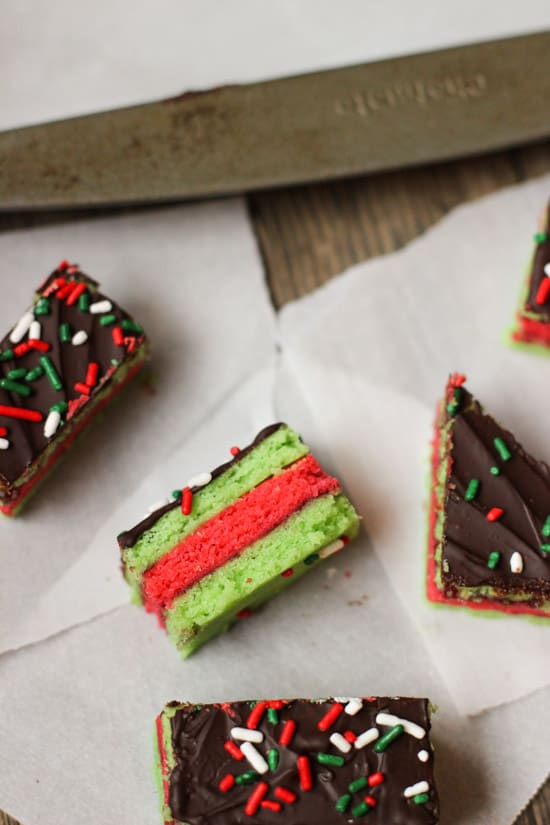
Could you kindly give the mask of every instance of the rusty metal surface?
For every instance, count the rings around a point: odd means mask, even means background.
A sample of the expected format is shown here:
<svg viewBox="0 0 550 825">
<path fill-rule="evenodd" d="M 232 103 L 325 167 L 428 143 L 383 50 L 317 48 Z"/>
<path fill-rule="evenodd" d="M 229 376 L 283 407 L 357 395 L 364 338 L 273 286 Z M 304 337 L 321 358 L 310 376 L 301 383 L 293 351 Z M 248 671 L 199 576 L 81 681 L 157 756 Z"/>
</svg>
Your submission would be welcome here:
<svg viewBox="0 0 550 825">
<path fill-rule="evenodd" d="M 243 86 L 228 86 L 208 91 L 189 93 L 163 101 L 0 133 L 0 210 L 63 208 L 166 201 L 239 192 L 285 184 L 327 179 L 478 153 L 535 140 L 550 135 L 550 32 L 513 38 Z"/>
</svg>

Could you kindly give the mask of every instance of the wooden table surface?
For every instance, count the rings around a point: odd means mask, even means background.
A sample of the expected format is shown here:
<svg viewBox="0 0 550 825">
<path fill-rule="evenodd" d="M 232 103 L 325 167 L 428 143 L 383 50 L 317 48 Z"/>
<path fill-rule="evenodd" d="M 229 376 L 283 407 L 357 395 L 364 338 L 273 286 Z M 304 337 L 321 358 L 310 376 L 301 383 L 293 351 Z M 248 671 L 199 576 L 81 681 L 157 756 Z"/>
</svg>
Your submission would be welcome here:
<svg viewBox="0 0 550 825">
<path fill-rule="evenodd" d="M 427 229 L 455 206 L 506 186 L 550 172 L 550 141 L 532 146 L 439 165 L 356 178 L 351 180 L 290 188 L 253 194 L 248 200 L 250 213 L 261 251 L 272 298 L 276 307 L 308 293 L 351 265 L 369 258 L 398 249 Z M 550 777 L 513 825 L 550 825 Z M 0 216 L 0 231 L 17 227 L 39 225 L 73 217 L 49 215 Z M 20 825 L 16 821 L 0 811 L 0 825 Z"/>
</svg>

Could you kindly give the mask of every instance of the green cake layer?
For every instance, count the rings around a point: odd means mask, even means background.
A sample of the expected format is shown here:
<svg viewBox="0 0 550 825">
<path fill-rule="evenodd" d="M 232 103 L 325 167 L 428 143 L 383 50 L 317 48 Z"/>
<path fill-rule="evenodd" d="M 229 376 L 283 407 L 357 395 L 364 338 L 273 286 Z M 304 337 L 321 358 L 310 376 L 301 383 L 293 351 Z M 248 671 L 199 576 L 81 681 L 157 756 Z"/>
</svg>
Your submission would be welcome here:
<svg viewBox="0 0 550 825">
<path fill-rule="evenodd" d="M 191 515 L 183 515 L 179 506 L 162 515 L 156 523 L 143 533 L 133 546 L 121 550 L 126 579 L 131 587 L 134 602 L 141 602 L 140 585 L 143 574 L 177 544 L 190 535 L 201 525 L 265 480 L 279 472 L 309 452 L 308 448 L 301 440 L 298 434 L 285 424 L 258 444 L 252 451 L 242 457 L 193 496 L 193 507 Z"/>
<path fill-rule="evenodd" d="M 356 536 L 359 526 L 359 518 L 353 507 L 342 493 L 324 495 L 308 503 L 280 526 L 247 548 L 242 553 L 199 581 L 177 599 L 165 613 L 166 629 L 184 659 L 211 638 L 228 629 L 243 608 L 254 609 L 296 580 L 319 560 L 317 552 L 343 535 L 350 539 Z M 292 574 L 282 576 L 284 572 L 290 570 Z"/>
</svg>

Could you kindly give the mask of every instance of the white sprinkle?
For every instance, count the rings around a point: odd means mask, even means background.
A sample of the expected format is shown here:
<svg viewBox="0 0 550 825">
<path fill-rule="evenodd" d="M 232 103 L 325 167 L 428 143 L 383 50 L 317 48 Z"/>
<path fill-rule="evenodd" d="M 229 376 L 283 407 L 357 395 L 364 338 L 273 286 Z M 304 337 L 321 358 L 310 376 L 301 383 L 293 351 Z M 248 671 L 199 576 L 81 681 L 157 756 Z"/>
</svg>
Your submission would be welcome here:
<svg viewBox="0 0 550 825">
<path fill-rule="evenodd" d="M 354 716 L 362 709 L 363 705 L 362 701 L 358 698 L 350 698 L 346 706 L 345 706 L 344 710 L 347 715 Z"/>
<path fill-rule="evenodd" d="M 240 746 L 240 749 L 254 770 L 261 774 L 267 773 L 269 769 L 269 766 L 264 758 L 254 746 L 251 742 L 247 741 Z"/>
<path fill-rule="evenodd" d="M 512 573 L 518 574 L 523 571 L 523 560 L 522 556 L 519 552 L 515 551 L 512 555 L 510 559 L 510 569 Z"/>
<path fill-rule="evenodd" d="M 15 343 L 19 343 L 28 331 L 34 319 L 34 315 L 31 311 L 27 311 L 20 319 L 13 329 L 10 335 L 10 342 Z"/>
<path fill-rule="evenodd" d="M 242 741 L 257 743 L 263 742 L 264 736 L 261 731 L 238 727 L 231 728 L 231 735 L 236 739 Z"/>
<path fill-rule="evenodd" d="M 331 543 L 320 550 L 319 553 L 320 558 L 326 558 L 340 551 L 344 547 L 344 543 L 341 539 L 337 539 L 337 540 Z"/>
<path fill-rule="evenodd" d="M 418 752 L 417 756 L 420 761 L 426 763 L 429 759 L 429 753 L 427 750 L 423 749 Z"/>
<path fill-rule="evenodd" d="M 343 753 L 348 753 L 352 747 L 351 743 L 346 740 L 340 733 L 334 732 L 330 737 L 330 742 L 339 750 Z"/>
<path fill-rule="evenodd" d="M 378 739 L 379 735 L 379 731 L 375 728 L 370 728 L 362 733 L 358 736 L 354 743 L 354 747 L 359 750 Z"/>
<path fill-rule="evenodd" d="M 60 413 L 56 410 L 51 410 L 48 415 L 45 422 L 43 432 L 45 437 L 48 438 L 52 437 L 58 429 L 61 419 Z"/>
<path fill-rule="evenodd" d="M 102 314 L 108 312 L 112 309 L 112 303 L 108 300 L 101 300 L 90 305 L 89 312 L 93 314 Z"/>
<path fill-rule="evenodd" d="M 187 486 L 191 488 L 198 487 L 203 487 L 211 481 L 212 477 L 211 473 L 203 472 L 193 477 L 187 482 Z"/>
<path fill-rule="evenodd" d="M 0 438 L 0 448 L 1 450 L 5 450 L 9 448 L 10 444 L 9 440 L 5 438 Z"/>
<path fill-rule="evenodd" d="M 348 703 L 351 699 L 351 697 L 338 697 L 334 696 L 336 697 L 332 697 L 335 702 L 338 702 L 343 704 Z"/>
<path fill-rule="evenodd" d="M 545 275 L 549 277 L 550 277 L 550 262 L 549 262 L 545 264 L 543 270 Z"/>
<path fill-rule="evenodd" d="M 84 344 L 88 339 L 88 334 L 83 330 L 78 330 L 72 338 L 72 345 L 77 346 Z"/>
<path fill-rule="evenodd" d="M 157 501 L 157 502 L 151 505 L 148 509 L 148 514 L 150 514 L 170 503 L 171 503 L 172 499 L 166 498 L 165 499 Z"/>
<path fill-rule="evenodd" d="M 33 320 L 30 326 L 29 331 L 29 339 L 37 340 L 41 338 L 41 325 L 39 321 Z"/>
<path fill-rule="evenodd" d="M 404 789 L 404 795 L 406 798 L 410 798 L 418 794 L 427 793 L 429 790 L 429 783 L 426 781 L 421 781 Z"/>
<path fill-rule="evenodd" d="M 426 730 L 419 725 L 406 719 L 401 718 L 389 713 L 381 712 L 376 715 L 376 724 L 387 726 L 394 726 L 398 724 L 402 725 L 406 733 L 418 739 L 422 739 L 426 734 Z"/>
</svg>

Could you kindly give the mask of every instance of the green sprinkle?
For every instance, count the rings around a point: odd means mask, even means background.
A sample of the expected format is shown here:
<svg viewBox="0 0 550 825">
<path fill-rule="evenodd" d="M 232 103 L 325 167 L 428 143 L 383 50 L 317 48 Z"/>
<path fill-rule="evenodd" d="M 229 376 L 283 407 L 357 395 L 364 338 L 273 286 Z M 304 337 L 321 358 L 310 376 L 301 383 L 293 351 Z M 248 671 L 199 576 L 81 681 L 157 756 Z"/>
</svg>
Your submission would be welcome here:
<svg viewBox="0 0 550 825">
<path fill-rule="evenodd" d="M 71 328 L 69 323 L 65 322 L 60 325 L 59 330 L 59 336 L 62 343 L 67 343 L 71 342 L 72 338 L 72 333 Z"/>
<path fill-rule="evenodd" d="M 320 764 L 324 765 L 328 765 L 338 767 L 342 767 L 345 763 L 344 758 L 340 756 L 321 752 L 317 754 L 317 760 Z"/>
<path fill-rule="evenodd" d="M 0 362 L 1 362 L 12 359 L 14 357 L 13 350 L 11 349 L 7 349 L 0 353 Z"/>
<path fill-rule="evenodd" d="M 90 304 L 90 296 L 87 290 L 79 296 L 78 303 L 79 310 L 83 312 L 88 312 Z"/>
<path fill-rule="evenodd" d="M 367 787 L 368 782 L 366 777 L 359 777 L 354 780 L 349 784 L 348 788 L 351 793 L 355 793 Z"/>
<path fill-rule="evenodd" d="M 113 314 L 108 314 L 106 315 L 102 315 L 99 320 L 100 325 L 105 326 L 109 325 L 115 322 L 117 317 Z"/>
<path fill-rule="evenodd" d="M 487 567 L 491 569 L 495 569 L 499 563 L 501 554 L 497 551 L 492 551 L 489 555 L 487 563 Z"/>
<path fill-rule="evenodd" d="M 351 812 L 354 817 L 358 817 L 362 816 L 367 813 L 370 809 L 370 807 L 367 803 L 363 801 L 358 805 L 353 808 Z"/>
<path fill-rule="evenodd" d="M 465 501 L 471 501 L 475 498 L 477 494 L 479 489 L 480 483 L 478 479 L 472 478 L 469 482 L 465 494 Z"/>
<path fill-rule="evenodd" d="M 502 460 L 507 461 L 512 457 L 512 453 L 511 453 L 503 439 L 499 437 L 496 437 L 493 442 L 495 447 L 499 453 Z"/>
<path fill-rule="evenodd" d="M 27 398 L 32 392 L 31 388 L 25 385 L 7 378 L 5 378 L 0 380 L 0 387 L 10 392 L 18 394 Z"/>
<path fill-rule="evenodd" d="M 278 724 L 279 720 L 278 711 L 274 708 L 268 708 L 267 713 L 267 718 L 270 723 L 274 725 Z"/>
<path fill-rule="evenodd" d="M 457 403 L 453 401 L 448 404 L 446 408 L 447 412 L 452 416 L 455 416 L 459 408 Z"/>
<path fill-rule="evenodd" d="M 279 762 L 279 753 L 276 748 L 271 748 L 268 753 L 268 759 L 267 759 L 269 767 L 271 771 L 275 771 L 277 769 Z"/>
<path fill-rule="evenodd" d="M 308 566 L 312 565 L 313 564 L 317 561 L 318 561 L 320 557 L 318 553 L 313 553 L 305 558 L 304 560 L 304 564 Z"/>
<path fill-rule="evenodd" d="M 549 239 L 549 234 L 543 231 L 539 231 L 541 232 L 537 232 L 534 236 L 534 240 L 536 244 L 543 243 Z"/>
<path fill-rule="evenodd" d="M 128 332 L 132 332 L 138 334 L 143 332 L 143 328 L 135 322 L 129 319 L 123 319 L 120 324 L 123 330 Z"/>
<path fill-rule="evenodd" d="M 34 312 L 35 316 L 42 316 L 50 314 L 50 305 L 49 300 L 46 296 L 40 299 L 40 300 L 34 308 Z"/>
<path fill-rule="evenodd" d="M 375 752 L 380 753 L 386 750 L 389 745 L 403 734 L 405 728 L 401 725 L 397 724 L 381 737 L 377 741 L 374 745 Z"/>
<path fill-rule="evenodd" d="M 418 805 L 423 804 L 424 804 L 429 801 L 429 794 L 425 793 L 420 793 L 422 794 L 418 794 L 413 797 L 413 802 Z"/>
<path fill-rule="evenodd" d="M 63 401 L 56 403 L 50 407 L 50 411 L 56 411 L 63 415 L 68 411 L 68 406 L 67 402 Z"/>
<path fill-rule="evenodd" d="M 18 379 L 25 377 L 26 375 L 27 370 L 24 368 L 15 368 L 17 369 L 13 369 L 8 372 L 8 378 L 17 380 Z"/>
<path fill-rule="evenodd" d="M 25 376 L 25 380 L 30 381 L 34 381 L 43 376 L 44 370 L 42 366 L 39 364 L 33 368 L 27 372 L 26 372 Z"/>
<path fill-rule="evenodd" d="M 171 495 L 174 500 L 179 501 L 180 501 L 182 496 L 182 492 L 181 489 L 176 489 L 171 492 Z"/>
<path fill-rule="evenodd" d="M 114 358 L 111 359 L 111 364 L 116 367 L 120 364 L 119 363 L 118 359 Z"/>
<path fill-rule="evenodd" d="M 546 537 L 550 537 L 550 514 L 546 519 L 544 525 L 542 529 L 542 535 Z"/>
<path fill-rule="evenodd" d="M 500 474 L 500 468 L 497 466 L 491 466 L 490 471 L 491 474 L 495 476 L 501 475 Z"/>
<path fill-rule="evenodd" d="M 63 389 L 63 384 L 53 363 L 49 356 L 45 355 L 40 357 L 40 362 L 54 390 L 59 391 Z"/>
<path fill-rule="evenodd" d="M 343 813 L 347 810 L 351 801 L 351 794 L 343 794 L 337 801 L 335 807 L 338 812 Z"/>
<path fill-rule="evenodd" d="M 255 771 L 251 770 L 235 776 L 235 783 L 238 785 L 246 785 L 251 784 L 257 780 L 260 775 Z"/>
<path fill-rule="evenodd" d="M 543 543 L 545 544 L 541 544 L 540 548 L 542 552 L 549 553 L 550 553 L 550 544 L 549 544 Z"/>
</svg>

